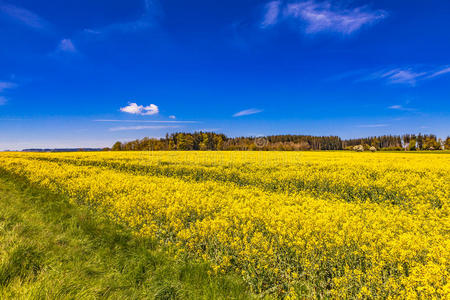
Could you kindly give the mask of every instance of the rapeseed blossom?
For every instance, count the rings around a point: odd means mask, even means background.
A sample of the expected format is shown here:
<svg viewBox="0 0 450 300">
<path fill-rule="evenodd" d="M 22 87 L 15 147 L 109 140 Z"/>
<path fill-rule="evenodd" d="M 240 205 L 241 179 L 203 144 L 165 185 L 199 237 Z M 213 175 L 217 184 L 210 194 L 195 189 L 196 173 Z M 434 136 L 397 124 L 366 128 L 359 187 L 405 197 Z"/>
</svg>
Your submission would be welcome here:
<svg viewBox="0 0 450 300">
<path fill-rule="evenodd" d="M 153 237 L 178 249 L 177 255 L 194 257 L 211 263 L 213 273 L 236 272 L 246 280 L 254 292 L 261 293 L 269 292 L 292 299 L 296 297 L 371 298 L 450 298 L 450 223 L 449 214 L 450 178 L 450 156 L 442 154 L 316 152 L 154 152 L 106 152 L 102 153 L 0 153 L 0 168 L 5 172 L 24 178 L 32 183 L 66 196 L 75 203 L 89 206 L 132 228 L 136 234 Z"/>
</svg>

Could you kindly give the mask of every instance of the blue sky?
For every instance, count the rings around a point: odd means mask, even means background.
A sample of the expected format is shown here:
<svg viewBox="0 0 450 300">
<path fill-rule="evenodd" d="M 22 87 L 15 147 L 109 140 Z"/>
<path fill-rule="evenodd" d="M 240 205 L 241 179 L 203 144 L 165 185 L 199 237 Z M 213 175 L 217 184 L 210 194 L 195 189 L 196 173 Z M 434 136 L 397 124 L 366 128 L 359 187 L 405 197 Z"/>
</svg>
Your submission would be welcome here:
<svg viewBox="0 0 450 300">
<path fill-rule="evenodd" d="M 450 132 L 450 3 L 445 0 L 413 1 L 409 0 L 337 1 L 279 1 L 231 0 L 227 1 L 73 0 L 58 1 L 42 0 L 0 0 L 0 149 L 19 149 L 33 147 L 109 146 L 116 140 L 125 141 L 146 136 L 161 137 L 167 132 L 205 130 L 221 132 L 231 136 L 278 134 L 286 133 L 358 137 L 378 134 L 433 133 L 445 138 Z"/>
</svg>

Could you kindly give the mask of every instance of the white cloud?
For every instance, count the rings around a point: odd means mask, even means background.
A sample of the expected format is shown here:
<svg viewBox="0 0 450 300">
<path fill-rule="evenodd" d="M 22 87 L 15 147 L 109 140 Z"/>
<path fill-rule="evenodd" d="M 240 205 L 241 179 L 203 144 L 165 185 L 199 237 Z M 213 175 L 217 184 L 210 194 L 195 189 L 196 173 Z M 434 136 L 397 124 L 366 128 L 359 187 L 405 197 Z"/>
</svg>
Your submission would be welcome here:
<svg viewBox="0 0 450 300">
<path fill-rule="evenodd" d="M 5 105 L 7 101 L 7 98 L 3 97 L 5 96 L 0 96 L 0 106 L 3 105 Z"/>
<path fill-rule="evenodd" d="M 123 120 L 105 119 L 100 119 L 96 120 L 92 120 L 95 122 L 114 122 L 133 123 L 199 123 L 201 122 L 195 121 L 185 121 L 165 120 Z"/>
<path fill-rule="evenodd" d="M 253 109 L 248 109 L 240 111 L 234 114 L 233 113 L 233 117 L 239 117 L 249 115 L 256 114 L 262 112 L 263 110 L 252 108 Z"/>
<path fill-rule="evenodd" d="M 44 29 L 48 26 L 47 22 L 40 17 L 36 14 L 26 9 L 16 6 L 0 2 L 0 13 L 4 14 L 17 21 L 29 27 L 36 29 Z"/>
<path fill-rule="evenodd" d="M 388 83 L 395 84 L 407 84 L 413 86 L 414 86 L 419 78 L 427 74 L 425 73 L 427 72 L 416 72 L 410 69 L 395 69 L 387 72 L 383 74 L 381 74 L 381 78 L 385 78 L 386 79 Z"/>
<path fill-rule="evenodd" d="M 135 103 L 130 103 L 128 106 L 121 108 L 120 107 L 120 111 L 127 113 L 139 115 L 155 115 L 159 113 L 159 108 L 155 104 L 151 104 L 148 106 L 138 105 Z"/>
<path fill-rule="evenodd" d="M 382 10 L 370 10 L 366 7 L 359 7 L 351 9 L 344 9 L 337 6 L 333 6 L 330 1 L 320 2 L 312 1 L 293 2 L 283 5 L 283 10 L 280 14 L 281 4 L 278 0 L 271 2 L 266 5 L 266 12 L 260 27 L 264 28 L 275 24 L 280 20 L 292 20 L 299 21 L 307 34 L 314 34 L 322 32 L 330 32 L 339 33 L 345 35 L 350 35 L 363 27 L 363 26 L 372 24 L 387 17 L 387 13 Z"/>
<path fill-rule="evenodd" d="M 415 86 L 418 82 L 423 81 L 429 80 L 446 74 L 450 74 L 450 67 L 446 66 L 439 69 L 441 70 L 436 70 L 436 68 L 426 68 L 422 66 L 407 66 L 403 67 L 399 67 L 381 70 L 372 73 L 365 77 L 361 78 L 355 80 L 355 82 L 370 81 L 375 80 L 382 80 L 389 84 L 400 84 L 404 85 Z M 351 74 L 348 71 L 347 74 Z"/>
<path fill-rule="evenodd" d="M 176 116 L 175 115 L 171 115 L 170 114 L 169 119 L 176 119 Z"/>
<path fill-rule="evenodd" d="M 428 79 L 434 78 L 445 74 L 450 73 L 450 67 L 446 67 L 440 70 L 430 74 L 427 78 Z"/>
<path fill-rule="evenodd" d="M 121 127 L 115 127 L 108 129 L 111 131 L 123 131 L 136 130 L 155 129 L 165 129 L 174 128 L 178 128 L 181 126 L 123 126 Z"/>
<path fill-rule="evenodd" d="M 17 84 L 11 82 L 7 82 L 3 81 L 2 83 L 0 80 L 0 92 L 2 92 L 6 89 L 11 89 L 17 87 Z"/>
<path fill-rule="evenodd" d="M 392 106 L 388 106 L 388 109 L 394 110 L 405 111 L 415 111 L 415 109 L 407 107 L 405 107 L 402 105 L 390 105 Z"/>
<path fill-rule="evenodd" d="M 59 44 L 58 47 L 58 51 L 73 53 L 76 53 L 77 51 L 77 50 L 74 45 L 71 39 L 62 39 Z"/>
<path fill-rule="evenodd" d="M 272 25 L 273 25 L 277 23 L 280 11 L 280 7 L 281 3 L 280 1 L 273 1 L 268 3 L 267 3 L 265 7 L 266 8 L 266 12 L 263 20 L 260 27 L 265 28 Z"/>
</svg>

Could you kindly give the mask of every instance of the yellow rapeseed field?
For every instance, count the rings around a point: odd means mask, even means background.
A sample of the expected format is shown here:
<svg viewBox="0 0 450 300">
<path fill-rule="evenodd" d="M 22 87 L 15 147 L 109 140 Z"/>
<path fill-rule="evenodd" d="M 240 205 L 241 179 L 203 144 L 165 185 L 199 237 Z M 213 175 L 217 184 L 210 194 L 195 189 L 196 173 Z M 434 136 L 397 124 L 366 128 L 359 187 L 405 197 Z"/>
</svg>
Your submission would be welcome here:
<svg viewBox="0 0 450 300">
<path fill-rule="evenodd" d="M 450 298 L 450 155 L 443 153 L 361 153 L 339 152 L 173 152 L 34 153 L 0 153 L 0 171 L 66 196 L 75 203 L 89 206 L 132 228 L 136 234 L 152 237 L 175 249 L 174 255 L 208 261 L 212 266 L 211 272 L 233 272 L 241 274 L 254 292 L 289 298 L 303 297 L 357 298 L 408 298 L 413 299 Z"/>
</svg>

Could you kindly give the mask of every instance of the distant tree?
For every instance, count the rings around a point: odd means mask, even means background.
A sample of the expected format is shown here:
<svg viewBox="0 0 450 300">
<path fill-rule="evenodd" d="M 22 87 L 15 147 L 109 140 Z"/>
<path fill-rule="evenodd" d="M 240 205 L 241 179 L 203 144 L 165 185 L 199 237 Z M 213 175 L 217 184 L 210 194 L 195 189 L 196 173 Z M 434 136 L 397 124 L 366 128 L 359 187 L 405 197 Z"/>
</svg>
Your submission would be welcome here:
<svg viewBox="0 0 450 300">
<path fill-rule="evenodd" d="M 199 149 L 205 151 L 203 150 L 208 150 L 209 148 L 209 139 L 207 133 L 203 133 L 201 134 L 201 138 L 202 138 L 200 143 L 199 144 Z"/>
<path fill-rule="evenodd" d="M 311 148 L 311 147 L 309 143 L 304 141 L 300 141 L 302 142 L 298 143 L 298 146 L 296 150 L 310 150 Z"/>
<path fill-rule="evenodd" d="M 379 150 L 387 150 L 391 151 L 396 150 L 436 149 L 440 149 L 440 144 L 435 135 L 420 135 L 409 134 L 398 136 L 387 135 L 363 138 L 343 140 L 337 136 L 319 136 L 297 135 L 280 135 L 266 136 L 267 142 L 264 146 L 257 146 L 255 143 L 256 137 L 237 137 L 229 138 L 223 134 L 219 134 L 212 132 L 197 132 L 191 133 L 179 132 L 177 133 L 168 134 L 163 138 L 158 139 L 145 137 L 140 140 L 135 140 L 124 143 L 117 142 L 113 145 L 112 150 L 117 151 L 124 150 L 128 151 L 169 150 L 277 150 L 281 151 L 316 150 L 340 150 L 345 149 L 352 150 L 354 146 L 362 145 L 363 150 L 369 150 L 372 146 Z M 446 149 L 450 149 L 450 137 L 443 142 Z"/>
<path fill-rule="evenodd" d="M 422 150 L 423 149 L 424 137 L 423 138 L 422 134 L 418 133 L 420 134 L 418 135 L 416 140 L 417 142 L 417 146 L 416 146 L 418 150 Z"/>
<path fill-rule="evenodd" d="M 422 148 L 424 150 L 436 150 L 440 149 L 440 144 L 437 142 L 436 137 L 437 136 L 431 135 L 424 137 Z"/>
<path fill-rule="evenodd" d="M 371 142 L 371 146 L 377 148 L 379 148 L 380 142 L 378 138 L 376 137 L 374 137 Z"/>
<path fill-rule="evenodd" d="M 123 150 L 122 143 L 119 141 L 118 141 L 113 145 L 112 150 L 115 151 L 119 151 Z"/>
<path fill-rule="evenodd" d="M 176 150 L 176 147 L 174 142 L 171 138 L 171 140 L 169 140 L 168 146 L 168 150 Z"/>
<path fill-rule="evenodd" d="M 416 141 L 415 139 L 411 139 L 409 143 L 409 146 L 408 150 L 411 151 L 415 151 L 416 149 Z"/>
<path fill-rule="evenodd" d="M 450 150 L 450 136 L 448 136 L 444 142 L 444 146 L 446 150 Z"/>
<path fill-rule="evenodd" d="M 179 133 L 177 136 L 177 149 L 180 150 L 193 150 L 194 148 L 194 139 L 192 135 L 190 134 Z"/>
<path fill-rule="evenodd" d="M 219 135 L 215 135 L 214 138 L 215 149 L 218 150 L 223 150 L 224 146 L 224 144 L 223 137 Z"/>
</svg>

